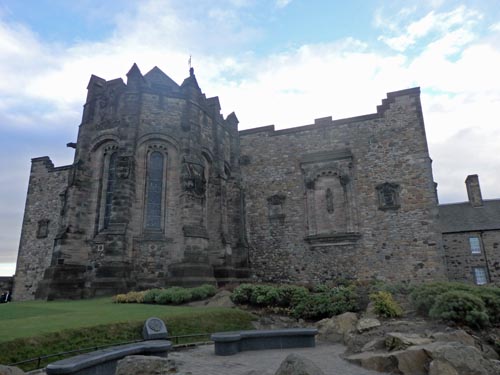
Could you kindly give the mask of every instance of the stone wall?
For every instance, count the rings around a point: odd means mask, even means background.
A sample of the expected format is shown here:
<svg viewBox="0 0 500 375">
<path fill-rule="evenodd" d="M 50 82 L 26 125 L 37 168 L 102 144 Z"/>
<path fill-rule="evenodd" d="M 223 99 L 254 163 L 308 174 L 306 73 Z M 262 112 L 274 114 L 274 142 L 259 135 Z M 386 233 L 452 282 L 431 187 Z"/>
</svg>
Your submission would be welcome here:
<svg viewBox="0 0 500 375">
<path fill-rule="evenodd" d="M 246 195 L 246 214 L 251 266 L 259 279 L 267 281 L 320 282 L 341 278 L 376 278 L 394 281 L 441 279 L 445 276 L 440 234 L 437 227 L 437 200 L 427 146 L 418 89 L 411 89 L 389 94 L 375 114 L 334 121 L 329 118 L 317 119 L 313 125 L 275 131 L 273 126 L 248 130 L 240 132 L 242 173 Z"/>
<path fill-rule="evenodd" d="M 450 280 L 476 283 L 474 272 L 474 267 L 485 268 L 489 282 L 500 282 L 500 230 L 492 230 L 490 231 L 476 231 L 456 233 L 447 233 L 443 234 L 443 243 L 445 251 L 448 276 Z M 476 253 L 472 252 L 470 247 L 469 238 L 479 238 L 480 252 Z"/>
<path fill-rule="evenodd" d="M 241 216 L 241 181 L 239 165 L 238 121 L 234 113 L 223 119 L 218 98 L 206 98 L 198 86 L 193 70 L 180 86 L 157 68 L 143 75 L 135 64 L 127 74 L 127 82 L 117 79 L 108 81 L 95 76 L 91 77 L 76 146 L 74 167 L 69 174 L 60 177 L 66 181 L 63 185 L 58 176 L 67 169 L 55 168 L 47 157 L 34 159 L 20 249 L 16 284 L 20 285 L 19 295 L 24 299 L 36 292 L 35 298 L 80 298 L 176 284 L 216 283 L 216 267 L 226 282 L 230 282 L 235 267 L 245 268 L 247 258 Z M 33 225 L 44 220 L 49 229 L 42 239 L 33 237 Z"/>
<path fill-rule="evenodd" d="M 59 231 L 61 224 L 61 214 L 66 197 L 69 176 L 72 172 L 72 166 L 61 167 L 55 168 L 49 157 L 32 158 L 31 169 L 20 242 L 14 286 L 13 295 L 16 300 L 26 300 L 33 299 L 39 283 L 43 278 L 44 272 L 51 264 L 53 247 L 55 238 L 60 235 Z"/>
</svg>

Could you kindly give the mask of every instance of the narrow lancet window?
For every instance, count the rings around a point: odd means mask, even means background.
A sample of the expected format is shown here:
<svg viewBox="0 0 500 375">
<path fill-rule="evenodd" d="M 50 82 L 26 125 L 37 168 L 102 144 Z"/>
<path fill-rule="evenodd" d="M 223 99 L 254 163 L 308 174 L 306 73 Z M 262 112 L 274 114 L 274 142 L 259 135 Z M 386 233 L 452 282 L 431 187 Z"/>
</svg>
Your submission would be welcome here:
<svg viewBox="0 0 500 375">
<path fill-rule="evenodd" d="M 154 229 L 158 230 L 161 229 L 161 212 L 162 202 L 163 180 L 164 158 L 163 153 L 155 151 L 150 154 L 149 159 L 147 173 L 146 200 L 146 224 L 145 222 L 146 229 Z"/>
<path fill-rule="evenodd" d="M 117 153 L 115 152 L 109 157 L 108 172 L 106 189 L 105 200 L 105 208 L 103 226 L 105 229 L 108 228 L 111 216 L 113 195 L 114 193 L 116 181 L 116 169 Z"/>
<path fill-rule="evenodd" d="M 327 211 L 330 215 L 331 214 L 334 212 L 334 203 L 332 190 L 329 187 L 326 191 L 325 197 L 326 199 L 326 205 Z"/>
</svg>

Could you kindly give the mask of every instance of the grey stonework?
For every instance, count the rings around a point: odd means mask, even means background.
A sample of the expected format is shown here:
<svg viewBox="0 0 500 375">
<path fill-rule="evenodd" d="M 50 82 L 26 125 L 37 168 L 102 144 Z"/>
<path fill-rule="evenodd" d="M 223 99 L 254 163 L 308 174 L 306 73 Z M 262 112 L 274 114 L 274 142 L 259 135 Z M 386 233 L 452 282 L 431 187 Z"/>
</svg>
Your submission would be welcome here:
<svg viewBox="0 0 500 375">
<path fill-rule="evenodd" d="M 33 159 L 13 292 L 17 300 L 37 298 L 81 298 L 170 285 L 221 284 L 245 280 L 284 282 L 321 282 L 338 279 L 380 279 L 392 281 L 444 280 L 446 274 L 436 193 L 428 151 L 418 88 L 389 93 L 373 114 L 333 121 L 330 117 L 315 120 L 312 125 L 277 131 L 271 126 L 238 132 L 238 120 L 234 113 L 223 119 L 218 97 L 208 98 L 200 91 L 193 70 L 180 86 L 156 67 L 143 76 L 135 63 L 127 75 L 127 82 L 91 77 L 77 141 L 67 145 L 75 148 L 74 164 L 56 169 L 48 157 Z"/>
<path fill-rule="evenodd" d="M 241 166 L 247 201 L 247 226 L 252 268 L 259 278 L 267 281 L 304 282 L 322 282 L 341 278 L 354 279 L 376 278 L 394 281 L 429 280 L 444 278 L 443 256 L 437 214 L 437 200 L 433 186 L 432 170 L 426 142 L 418 89 L 411 89 L 389 94 L 375 114 L 334 121 L 328 118 L 316 120 L 314 125 L 275 131 L 272 126 L 240 132 L 241 153 L 250 159 Z M 377 187 L 385 183 L 398 187 L 398 204 L 387 208 L 381 207 Z M 280 194 L 284 196 L 281 220 L 274 220 L 269 215 L 268 198 Z"/>
<path fill-rule="evenodd" d="M 206 98 L 199 88 L 193 70 L 180 87 L 156 67 L 143 76 L 135 64 L 127 75 L 127 85 L 120 79 L 108 81 L 95 76 L 91 77 L 76 146 L 74 163 L 69 167 L 54 168 L 49 158 L 37 158 L 33 162 L 15 282 L 15 294 L 18 299 L 45 298 L 79 298 L 175 284 L 192 285 L 203 283 L 230 282 L 248 278 L 248 254 L 243 225 L 241 179 L 238 161 L 239 145 L 236 115 L 232 114 L 225 119 L 221 116 L 218 98 Z M 160 166 L 153 177 L 152 154 Z M 40 220 L 48 220 L 49 231 L 44 235 L 43 221 L 39 226 Z"/>
<path fill-rule="evenodd" d="M 483 200 L 477 175 L 467 176 L 466 184 L 469 200 L 468 202 L 440 205 L 439 209 L 441 226 L 446 257 L 447 272 L 450 280 L 478 283 L 475 273 L 475 269 L 485 273 L 487 282 L 500 282 L 500 199 Z M 476 246 L 476 250 L 472 251 L 470 238 Z"/>
</svg>

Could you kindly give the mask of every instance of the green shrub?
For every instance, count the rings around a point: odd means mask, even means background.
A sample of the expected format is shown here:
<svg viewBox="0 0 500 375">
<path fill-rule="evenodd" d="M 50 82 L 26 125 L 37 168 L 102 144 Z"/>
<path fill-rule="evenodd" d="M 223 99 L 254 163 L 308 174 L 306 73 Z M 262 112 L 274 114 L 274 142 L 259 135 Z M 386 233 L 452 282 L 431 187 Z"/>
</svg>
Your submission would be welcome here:
<svg viewBox="0 0 500 375">
<path fill-rule="evenodd" d="M 233 302 L 237 304 L 248 304 L 250 303 L 250 299 L 253 291 L 254 285 L 250 284 L 241 284 L 237 288 L 236 287 L 232 293 L 231 297 L 230 297 Z"/>
<path fill-rule="evenodd" d="M 410 299 L 419 314 L 429 316 L 429 312 L 440 295 L 449 291 L 464 291 L 471 292 L 474 288 L 473 286 L 461 283 L 447 282 L 434 282 L 420 285 L 414 288 L 410 295 Z"/>
<path fill-rule="evenodd" d="M 217 293 L 217 289 L 214 285 L 205 284 L 203 285 L 198 287 L 192 288 L 189 289 L 192 295 L 192 300 L 202 300 L 212 296 L 216 294 Z"/>
<path fill-rule="evenodd" d="M 459 324 L 464 324 L 473 328 L 481 328 L 489 324 L 489 318 L 486 312 L 485 306 L 482 299 L 466 291 L 458 290 L 453 291 L 445 292 L 437 297 L 434 304 L 430 310 L 429 315 L 431 318 L 452 321 Z"/>
<path fill-rule="evenodd" d="M 254 285 L 252 292 L 250 296 L 250 304 L 257 306 L 274 306 L 279 298 L 279 293 L 276 287 L 268 285 Z"/>
<path fill-rule="evenodd" d="M 500 323 L 500 288 L 496 287 L 485 287 L 483 286 L 475 288 L 475 289 L 473 294 L 478 297 L 482 300 L 485 306 L 486 312 L 488 314 L 490 322 L 493 324 L 497 324 Z"/>
<path fill-rule="evenodd" d="M 311 320 L 317 320 L 329 317 L 350 311 L 358 311 L 357 296 L 353 287 L 345 287 L 341 286 L 327 289 L 320 293 L 313 293 L 302 299 L 293 307 L 292 314 L 295 318 L 299 318 Z"/>
<path fill-rule="evenodd" d="M 393 298 L 392 294 L 388 292 L 384 291 L 380 291 L 370 295 L 370 300 L 374 306 L 374 312 L 380 317 L 388 318 L 392 318 L 399 317 L 403 315 L 403 309 L 399 305 Z"/>
<path fill-rule="evenodd" d="M 276 302 L 276 307 L 282 307 L 284 308 L 293 307 L 309 295 L 309 292 L 307 288 L 301 286 L 289 285 L 283 285 L 279 287 L 279 296 Z"/>
<path fill-rule="evenodd" d="M 155 297 L 155 302 L 159 304 L 172 304 L 176 305 L 191 301 L 192 296 L 190 290 L 185 288 L 179 287 L 173 287 L 161 290 L 159 294 Z"/>
<path fill-rule="evenodd" d="M 275 286 L 259 284 L 242 284 L 234 290 L 231 297 L 232 301 L 238 304 L 247 304 L 269 308 L 275 311 L 285 312 L 290 314 L 297 318 L 309 319 L 311 320 L 329 317 L 348 311 L 358 311 L 358 298 L 356 293 L 354 287 L 331 287 L 323 285 L 313 288 L 318 292 L 312 293 L 306 288 L 301 286 L 287 285 Z"/>
<path fill-rule="evenodd" d="M 162 290 L 163 289 L 152 289 L 145 291 L 145 292 L 143 300 L 143 303 L 147 303 L 149 304 L 156 303 L 156 299 Z"/>
</svg>

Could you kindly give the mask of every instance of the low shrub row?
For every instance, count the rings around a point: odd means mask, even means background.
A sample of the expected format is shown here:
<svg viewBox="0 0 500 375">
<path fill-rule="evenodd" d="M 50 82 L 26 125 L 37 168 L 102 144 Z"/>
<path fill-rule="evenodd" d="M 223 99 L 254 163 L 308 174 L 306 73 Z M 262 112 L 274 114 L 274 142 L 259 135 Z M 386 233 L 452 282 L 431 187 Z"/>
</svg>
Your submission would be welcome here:
<svg viewBox="0 0 500 375">
<path fill-rule="evenodd" d="M 410 299 L 418 313 L 432 318 L 445 320 L 469 326 L 473 328 L 480 328 L 500 323 L 500 288 L 493 286 L 476 286 L 467 284 L 452 282 L 437 282 L 420 285 L 414 288 L 410 295 Z"/>
<path fill-rule="evenodd" d="M 153 304 L 153 303 L 165 305 L 177 305 L 193 301 L 206 299 L 216 294 L 217 288 L 212 285 L 206 284 L 201 286 L 192 288 L 173 287 L 162 289 L 154 289 L 138 292 L 133 291 L 125 294 L 118 294 L 113 297 L 113 302 L 118 303 L 144 303 Z"/>
<path fill-rule="evenodd" d="M 231 298 L 234 303 L 239 304 L 243 304 L 274 309 L 292 316 L 296 318 L 300 318 L 310 320 L 316 320 L 340 314 L 349 311 L 359 311 L 358 298 L 354 287 L 346 286 L 329 287 L 322 285 L 316 287 L 311 291 L 304 287 L 291 285 L 281 285 L 277 286 L 257 284 L 242 284 L 233 291 Z"/>
</svg>

